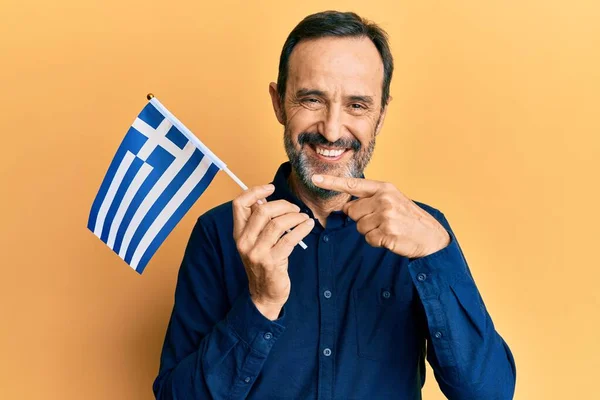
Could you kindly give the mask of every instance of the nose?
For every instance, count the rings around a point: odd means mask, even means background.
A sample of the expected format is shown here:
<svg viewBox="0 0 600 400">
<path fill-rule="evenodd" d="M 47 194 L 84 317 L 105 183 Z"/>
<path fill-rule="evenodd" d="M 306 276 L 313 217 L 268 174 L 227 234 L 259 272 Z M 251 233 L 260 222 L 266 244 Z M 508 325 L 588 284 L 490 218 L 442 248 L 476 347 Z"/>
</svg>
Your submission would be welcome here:
<svg viewBox="0 0 600 400">
<path fill-rule="evenodd" d="M 332 106 L 328 107 L 327 110 L 323 115 L 323 120 L 319 124 L 319 133 L 325 137 L 328 141 L 332 143 L 338 140 L 342 135 L 342 113 L 339 107 Z"/>
</svg>

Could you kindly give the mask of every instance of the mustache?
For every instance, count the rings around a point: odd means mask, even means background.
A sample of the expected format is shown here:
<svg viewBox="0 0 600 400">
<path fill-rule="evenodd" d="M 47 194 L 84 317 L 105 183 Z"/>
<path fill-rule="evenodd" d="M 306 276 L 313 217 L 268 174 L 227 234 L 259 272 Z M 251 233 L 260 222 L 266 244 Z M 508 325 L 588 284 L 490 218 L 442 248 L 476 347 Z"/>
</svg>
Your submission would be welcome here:
<svg viewBox="0 0 600 400">
<path fill-rule="evenodd" d="M 355 152 L 357 152 L 362 148 L 361 143 L 357 139 L 345 138 L 341 138 L 333 142 L 328 141 L 325 137 L 318 133 L 310 132 L 303 132 L 298 135 L 298 142 L 302 147 L 304 144 L 313 145 L 320 145 L 330 147 L 347 149 L 347 148 L 351 149 Z"/>
</svg>

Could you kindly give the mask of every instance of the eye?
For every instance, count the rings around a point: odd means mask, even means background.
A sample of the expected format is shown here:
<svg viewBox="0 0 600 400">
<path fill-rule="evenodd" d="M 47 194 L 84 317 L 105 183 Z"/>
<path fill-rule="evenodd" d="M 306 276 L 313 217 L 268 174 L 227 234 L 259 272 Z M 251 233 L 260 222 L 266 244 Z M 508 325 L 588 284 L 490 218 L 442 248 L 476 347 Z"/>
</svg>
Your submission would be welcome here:
<svg viewBox="0 0 600 400">
<path fill-rule="evenodd" d="M 322 102 L 319 98 L 313 97 L 307 97 L 301 99 L 300 102 L 304 107 L 310 110 L 317 110 L 321 109 L 324 105 L 323 100 Z"/>
<path fill-rule="evenodd" d="M 356 116 L 361 116 L 368 112 L 369 108 L 365 105 L 361 103 L 350 103 L 348 106 L 348 112 Z"/>
</svg>

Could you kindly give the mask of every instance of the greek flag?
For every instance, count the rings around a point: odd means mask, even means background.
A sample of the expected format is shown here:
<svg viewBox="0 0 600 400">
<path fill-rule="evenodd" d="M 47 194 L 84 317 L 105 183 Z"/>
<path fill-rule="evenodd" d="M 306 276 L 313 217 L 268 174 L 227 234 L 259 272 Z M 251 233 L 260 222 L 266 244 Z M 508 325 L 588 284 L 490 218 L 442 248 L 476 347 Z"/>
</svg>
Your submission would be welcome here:
<svg viewBox="0 0 600 400">
<path fill-rule="evenodd" d="M 227 167 L 155 98 L 149 94 L 150 100 L 132 124 L 111 163 L 92 206 L 87 227 L 135 270 L 141 274 L 151 258 L 168 235 L 208 186 L 220 169 Z"/>
</svg>

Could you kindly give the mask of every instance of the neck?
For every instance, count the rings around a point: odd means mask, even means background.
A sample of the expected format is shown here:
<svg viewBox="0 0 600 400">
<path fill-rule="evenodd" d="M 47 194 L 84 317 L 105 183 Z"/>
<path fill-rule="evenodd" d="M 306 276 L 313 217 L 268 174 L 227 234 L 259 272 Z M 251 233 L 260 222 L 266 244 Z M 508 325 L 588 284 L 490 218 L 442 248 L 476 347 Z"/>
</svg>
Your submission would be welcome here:
<svg viewBox="0 0 600 400">
<path fill-rule="evenodd" d="M 319 221 L 324 228 L 326 225 L 326 219 L 331 212 L 341 210 L 343 205 L 348 202 L 352 197 L 348 194 L 342 193 L 331 198 L 323 199 L 310 192 L 298 178 L 294 170 L 293 169 L 288 178 L 288 182 L 293 193 L 305 204 L 310 208 L 314 215 Z"/>
</svg>

